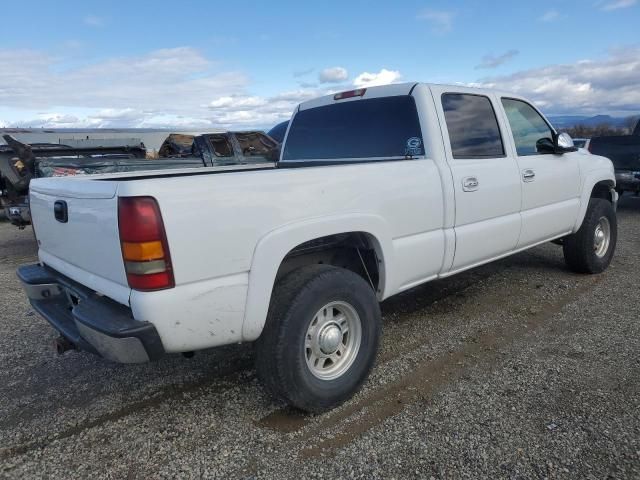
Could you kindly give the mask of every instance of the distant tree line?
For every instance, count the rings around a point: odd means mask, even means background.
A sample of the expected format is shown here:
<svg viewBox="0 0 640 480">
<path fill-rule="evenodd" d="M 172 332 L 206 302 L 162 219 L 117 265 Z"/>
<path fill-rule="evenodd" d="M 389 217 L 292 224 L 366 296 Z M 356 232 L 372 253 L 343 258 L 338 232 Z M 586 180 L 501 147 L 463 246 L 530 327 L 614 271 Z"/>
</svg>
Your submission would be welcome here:
<svg viewBox="0 0 640 480">
<path fill-rule="evenodd" d="M 640 116 L 632 116 L 625 119 L 622 126 L 614 126 L 607 123 L 603 123 L 593 126 L 579 124 L 569 128 L 560 129 L 561 131 L 569 133 L 574 138 L 590 138 L 600 136 L 613 136 L 628 135 L 632 133 L 638 124 L 640 119 Z"/>
</svg>

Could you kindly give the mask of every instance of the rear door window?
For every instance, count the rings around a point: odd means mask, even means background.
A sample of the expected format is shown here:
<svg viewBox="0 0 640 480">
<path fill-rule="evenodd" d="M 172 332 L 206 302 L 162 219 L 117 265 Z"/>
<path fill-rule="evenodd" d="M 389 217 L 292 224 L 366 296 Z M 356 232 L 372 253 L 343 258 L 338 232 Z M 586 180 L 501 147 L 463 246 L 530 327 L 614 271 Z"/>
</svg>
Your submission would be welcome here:
<svg viewBox="0 0 640 480">
<path fill-rule="evenodd" d="M 402 159 L 425 154 L 419 120 L 414 98 L 410 96 L 396 96 L 391 97 L 356 100 L 303 110 L 296 114 L 289 130 L 283 154 L 283 162 L 308 161 L 331 161 L 365 159 Z"/>
<path fill-rule="evenodd" d="M 493 158 L 505 156 L 502 138 L 495 112 L 489 98 L 485 96 L 471 94 L 447 93 L 442 95 L 442 104 L 454 159 L 465 158 Z"/>
</svg>

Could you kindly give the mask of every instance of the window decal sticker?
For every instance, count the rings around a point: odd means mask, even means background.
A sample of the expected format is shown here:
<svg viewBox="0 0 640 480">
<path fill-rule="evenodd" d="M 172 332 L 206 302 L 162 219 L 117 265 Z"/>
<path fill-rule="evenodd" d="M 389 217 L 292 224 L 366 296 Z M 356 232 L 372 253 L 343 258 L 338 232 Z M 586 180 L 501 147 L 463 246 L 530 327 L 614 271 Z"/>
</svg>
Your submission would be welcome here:
<svg viewBox="0 0 640 480">
<path fill-rule="evenodd" d="M 414 156 L 423 154 L 421 148 L 422 142 L 419 137 L 412 137 L 407 140 L 406 144 L 405 155 L 410 156 Z"/>
</svg>

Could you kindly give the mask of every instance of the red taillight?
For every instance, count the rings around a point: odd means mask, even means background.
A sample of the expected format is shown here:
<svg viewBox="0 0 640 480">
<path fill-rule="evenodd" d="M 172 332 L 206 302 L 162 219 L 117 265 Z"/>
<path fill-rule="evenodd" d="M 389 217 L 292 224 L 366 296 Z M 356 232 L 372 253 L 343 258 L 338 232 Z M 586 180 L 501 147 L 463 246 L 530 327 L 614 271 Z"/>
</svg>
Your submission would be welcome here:
<svg viewBox="0 0 640 480">
<path fill-rule="evenodd" d="M 366 88 L 360 88 L 362 89 L 357 89 L 349 91 L 341 92 L 334 95 L 334 100 L 339 100 L 356 97 L 360 96 L 360 97 L 364 95 L 366 91 Z"/>
<path fill-rule="evenodd" d="M 137 290 L 146 291 L 160 290 L 165 289 L 172 288 L 174 284 L 172 273 L 169 271 L 164 271 L 166 272 L 147 274 L 127 274 L 128 282 L 130 287 Z"/>
<path fill-rule="evenodd" d="M 152 197 L 120 197 L 118 207 L 118 221 L 122 253 L 129 286 L 133 289 L 147 291 L 171 288 L 175 285 L 167 241 L 161 214 L 156 200 Z"/>
<path fill-rule="evenodd" d="M 121 241 L 136 243 L 160 240 L 163 235 L 163 231 L 162 220 L 156 200 L 151 197 L 123 197 L 119 199 L 119 228 Z"/>
</svg>

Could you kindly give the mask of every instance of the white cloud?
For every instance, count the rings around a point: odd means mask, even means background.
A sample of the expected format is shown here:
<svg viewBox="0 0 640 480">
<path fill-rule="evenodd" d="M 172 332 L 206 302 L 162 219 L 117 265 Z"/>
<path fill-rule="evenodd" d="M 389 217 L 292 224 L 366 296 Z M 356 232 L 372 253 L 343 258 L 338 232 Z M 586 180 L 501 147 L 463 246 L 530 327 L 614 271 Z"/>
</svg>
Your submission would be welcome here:
<svg viewBox="0 0 640 480">
<path fill-rule="evenodd" d="M 571 64 L 554 65 L 523 71 L 509 75 L 483 79 L 478 85 L 518 93 L 530 98 L 538 105 L 551 113 L 607 113 L 623 115 L 640 113 L 640 47 L 636 46 L 611 51 L 605 58 L 584 60 Z"/>
<path fill-rule="evenodd" d="M 201 128 L 216 128 L 211 120 L 172 114 L 165 114 L 154 112 L 148 112 L 131 109 L 104 109 L 102 110 L 91 110 L 83 115 L 77 115 L 53 111 L 45 113 L 38 113 L 12 121 L 0 121 L 0 128 L 18 127 L 31 128 L 173 128 L 186 128 L 190 129 Z"/>
<path fill-rule="evenodd" d="M 444 34 L 450 32 L 453 27 L 453 22 L 457 12 L 444 10 L 424 9 L 417 15 L 417 19 L 427 21 L 431 26 L 432 32 L 436 34 Z"/>
<path fill-rule="evenodd" d="M 297 105 L 302 102 L 328 93 L 328 90 L 308 89 L 301 89 L 297 90 L 286 91 L 271 97 L 261 97 L 242 95 L 220 97 L 212 101 L 209 106 L 212 124 L 222 128 L 245 128 L 251 126 L 264 126 L 273 125 L 289 118 Z"/>
<path fill-rule="evenodd" d="M 0 70 L 0 115 L 11 126 L 38 127 L 164 127 L 225 129 L 267 127 L 289 118 L 298 103 L 353 87 L 345 83 L 322 87 L 312 86 L 286 91 L 270 96 L 249 95 L 247 81 L 243 75 L 231 72 L 212 72 L 213 64 L 190 48 L 153 51 L 142 57 L 107 60 L 103 63 L 57 73 L 57 60 L 36 52 L 9 52 L 0 50 L 0 61 L 21 66 L 15 70 Z M 397 71 L 382 69 L 376 73 L 363 72 L 354 79 L 353 85 L 360 87 L 389 84 L 398 81 L 402 75 Z M 332 78 L 347 78 L 341 71 Z"/>
<path fill-rule="evenodd" d="M 31 50 L 0 50 L 0 65 L 12 65 L 11 69 L 0 69 L 0 105 L 4 108 L 20 109 L 25 112 L 36 112 L 30 119 L 22 117 L 21 124 L 25 125 L 45 122 L 48 126 L 63 120 L 56 117 L 40 118 L 37 112 L 56 112 L 82 109 L 86 114 L 77 121 L 89 126 L 117 125 L 124 127 L 135 127 L 148 124 L 153 118 L 205 118 L 209 113 L 207 105 L 215 98 L 244 94 L 248 81 L 244 74 L 231 71 L 223 71 L 213 62 L 194 49 L 187 46 L 153 51 L 141 56 L 119 57 L 92 64 L 69 68 L 65 58 L 53 57 L 42 52 Z M 107 112 L 124 112 L 129 113 L 113 119 Z"/>
<path fill-rule="evenodd" d="M 226 70 L 194 49 L 186 47 L 152 51 L 144 55 L 113 58 L 88 65 L 68 67 L 75 64 L 62 57 L 53 57 L 40 51 L 0 49 L 0 64 L 13 67 L 0 70 L 0 125 L 31 127 L 164 127 L 208 129 L 226 129 L 268 127 L 288 118 L 298 103 L 320 96 L 355 87 L 365 87 L 394 83 L 401 79 L 401 72 L 384 68 L 376 72 L 362 72 L 354 78 L 352 84 L 343 83 L 316 85 L 308 84 L 304 87 L 268 96 L 259 96 L 252 92 L 247 78 L 243 73 Z M 484 78 L 477 84 L 520 93 L 531 98 L 549 113 L 594 113 L 633 114 L 640 112 L 640 45 L 612 51 L 605 57 L 523 71 L 509 75 Z M 498 64 L 514 56 L 514 51 L 487 57 L 482 61 L 488 65 Z"/>
<path fill-rule="evenodd" d="M 348 76 L 348 72 L 345 68 L 337 66 L 338 67 L 333 67 L 324 69 L 319 72 L 318 78 L 320 83 L 338 83 L 347 80 Z"/>
<path fill-rule="evenodd" d="M 213 109 L 220 108 L 237 107 L 235 108 L 249 107 L 251 108 L 265 105 L 266 100 L 262 98 L 254 96 L 241 96 L 224 96 L 212 101 L 209 105 L 209 108 Z"/>
<path fill-rule="evenodd" d="M 479 64 L 474 68 L 478 69 L 490 69 L 495 68 L 506 63 L 512 59 L 519 54 L 518 50 L 513 49 L 506 52 L 500 55 L 496 56 L 492 55 L 488 55 L 484 56 L 480 64 Z"/>
<path fill-rule="evenodd" d="M 381 85 L 385 85 L 397 82 L 402 77 L 399 71 L 383 69 L 376 73 L 363 72 L 354 79 L 353 84 L 358 87 L 368 87 Z"/>
<path fill-rule="evenodd" d="M 600 8 L 605 11 L 610 11 L 615 10 L 632 7 L 637 4 L 637 0 L 615 0 L 603 3 L 602 3 Z"/>
<path fill-rule="evenodd" d="M 561 17 L 560 13 L 556 10 L 552 9 L 547 11 L 539 18 L 540 21 L 549 23 L 557 20 Z"/>
<path fill-rule="evenodd" d="M 92 14 L 88 14 L 90 15 L 86 15 L 83 19 L 83 23 L 88 26 L 93 27 L 101 27 L 103 26 L 105 22 L 103 18 Z"/>
</svg>

